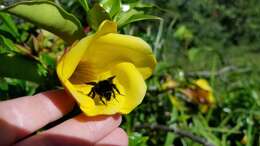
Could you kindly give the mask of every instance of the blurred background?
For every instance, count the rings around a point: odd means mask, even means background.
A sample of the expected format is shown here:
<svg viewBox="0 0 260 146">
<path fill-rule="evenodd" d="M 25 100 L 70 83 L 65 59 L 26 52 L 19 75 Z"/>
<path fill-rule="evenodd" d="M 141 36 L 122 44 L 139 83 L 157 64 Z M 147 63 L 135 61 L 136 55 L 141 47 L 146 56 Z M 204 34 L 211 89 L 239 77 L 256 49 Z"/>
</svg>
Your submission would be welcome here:
<svg viewBox="0 0 260 146">
<path fill-rule="evenodd" d="M 260 42 L 260 0 L 254 0 L 135 0 L 122 0 L 123 7 L 145 12 L 147 14 L 158 16 L 163 20 L 149 20 L 132 23 L 120 29 L 121 33 L 128 34 L 140 37 L 147 41 L 152 47 L 158 61 L 157 67 L 152 77 L 147 80 L 148 89 L 144 102 L 130 114 L 124 116 L 121 127 L 125 129 L 129 136 L 129 146 L 157 146 L 161 145 L 168 146 L 197 146 L 204 145 L 227 146 L 260 146 Z M 61 88 L 56 76 L 55 68 L 57 59 L 67 46 L 61 39 L 23 20 L 0 12 L 0 100 L 5 100 L 27 95 L 31 95 L 47 90 Z M 87 26 L 86 15 L 80 3 L 76 0 L 55 0 L 54 2 L 60 5 L 69 12 L 74 14 L 82 22 L 83 26 Z M 0 3 L 7 6 L 18 1 L 12 0 L 5 0 Z M 16 66 L 17 70 L 2 70 L 10 66 Z M 11 58 L 5 54 L 13 54 L 15 51 L 16 57 Z M 78 112 L 76 108 L 68 117 Z M 21 71 L 24 66 L 29 71 Z"/>
</svg>

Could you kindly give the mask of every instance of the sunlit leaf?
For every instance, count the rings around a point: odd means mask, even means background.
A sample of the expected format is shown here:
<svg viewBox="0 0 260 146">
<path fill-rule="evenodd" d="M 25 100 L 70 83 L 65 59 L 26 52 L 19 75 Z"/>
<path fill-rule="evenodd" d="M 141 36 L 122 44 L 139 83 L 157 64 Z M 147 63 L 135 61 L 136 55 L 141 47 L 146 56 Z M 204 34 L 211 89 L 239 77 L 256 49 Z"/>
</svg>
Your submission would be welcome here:
<svg viewBox="0 0 260 146">
<path fill-rule="evenodd" d="M 102 0 L 101 3 L 101 4 L 104 8 L 110 15 L 112 17 L 113 17 L 120 11 L 121 7 L 121 0 Z"/>
<path fill-rule="evenodd" d="M 123 12 L 116 17 L 117 24 L 120 26 L 118 27 L 120 27 L 126 24 L 127 21 L 134 15 L 138 14 L 139 12 L 133 9 L 131 10 L 130 10 L 126 12 L 123 13 Z"/>
<path fill-rule="evenodd" d="M 117 23 L 119 27 L 121 27 L 130 23 L 131 23 L 144 20 L 161 20 L 161 18 L 160 17 L 146 14 L 142 13 L 144 12 L 133 10 L 135 9 L 132 9 L 126 12 L 122 12 L 117 18 Z"/>
<path fill-rule="evenodd" d="M 39 57 L 39 59 L 41 62 L 43 64 L 47 66 L 52 69 L 55 69 L 56 63 L 56 58 L 54 52 L 53 54 L 45 52 L 42 52 Z"/>
<path fill-rule="evenodd" d="M 132 8 L 150 8 L 154 7 L 154 4 L 150 3 L 144 3 L 140 1 L 137 1 L 139 2 L 129 3 L 129 6 Z"/>
<path fill-rule="evenodd" d="M 185 40 L 189 41 L 193 39 L 193 33 L 184 25 L 180 25 L 182 26 L 179 26 L 174 34 L 174 38 L 175 37 L 180 40 Z"/>
<path fill-rule="evenodd" d="M 8 53 L 13 52 L 19 52 L 16 46 L 15 45 L 10 39 L 6 38 L 5 37 L 0 35 L 0 53 L 5 53 L 10 52 Z"/>
<path fill-rule="evenodd" d="M 88 23 L 92 29 L 96 30 L 102 21 L 107 19 L 110 20 L 111 20 L 110 16 L 109 15 L 104 8 L 100 6 L 100 5 L 96 3 L 95 5 L 94 3 L 93 9 L 92 7 L 90 11 L 89 11 L 87 15 L 88 17 L 87 16 Z"/>
<path fill-rule="evenodd" d="M 5 34 L 5 33 L 9 33 L 10 36 L 11 34 L 14 39 L 18 39 L 18 40 L 20 39 L 19 36 L 18 30 L 16 26 L 14 21 L 13 20 L 10 15 L 2 12 L 0 12 L 0 19 L 2 22 L 2 24 L 0 26 L 0 33 Z"/>
<path fill-rule="evenodd" d="M 62 8 L 58 6 L 54 3 L 49 1 L 25 1 L 27 2 L 23 2 L 17 3 L 2 10 L 4 11 L 17 16 L 25 19 L 57 35 L 69 43 L 71 43 L 78 39 L 84 37 L 84 32 L 82 27 L 78 19 L 71 14 L 67 12 Z"/>
<path fill-rule="evenodd" d="M 141 135 L 140 133 L 134 132 L 133 133 L 132 132 L 130 136 L 129 134 L 129 146 L 147 146 L 147 144 L 146 143 L 149 138 L 146 136 Z"/>
</svg>

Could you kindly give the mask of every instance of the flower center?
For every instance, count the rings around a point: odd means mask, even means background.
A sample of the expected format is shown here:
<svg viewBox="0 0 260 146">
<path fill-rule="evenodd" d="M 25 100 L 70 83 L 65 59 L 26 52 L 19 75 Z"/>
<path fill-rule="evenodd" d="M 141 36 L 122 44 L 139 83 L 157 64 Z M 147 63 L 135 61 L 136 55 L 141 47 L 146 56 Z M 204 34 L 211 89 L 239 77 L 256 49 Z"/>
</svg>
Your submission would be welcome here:
<svg viewBox="0 0 260 146">
<path fill-rule="evenodd" d="M 98 82 L 87 82 L 86 84 L 94 86 L 91 89 L 91 90 L 87 95 L 93 99 L 94 99 L 96 95 L 98 95 L 100 100 L 103 104 L 106 104 L 106 102 L 111 100 L 111 98 L 112 96 L 115 100 L 116 98 L 116 93 L 121 94 L 117 87 L 116 86 L 113 82 L 113 80 L 115 77 L 116 76 L 112 76 L 105 80 L 102 80 Z"/>
<path fill-rule="evenodd" d="M 90 63 L 86 61 L 81 61 L 77 66 L 74 72 L 70 78 L 69 80 L 73 83 L 75 84 L 79 84 L 83 83 L 87 81 L 93 80 L 97 77 L 95 75 L 97 74 Z"/>
</svg>

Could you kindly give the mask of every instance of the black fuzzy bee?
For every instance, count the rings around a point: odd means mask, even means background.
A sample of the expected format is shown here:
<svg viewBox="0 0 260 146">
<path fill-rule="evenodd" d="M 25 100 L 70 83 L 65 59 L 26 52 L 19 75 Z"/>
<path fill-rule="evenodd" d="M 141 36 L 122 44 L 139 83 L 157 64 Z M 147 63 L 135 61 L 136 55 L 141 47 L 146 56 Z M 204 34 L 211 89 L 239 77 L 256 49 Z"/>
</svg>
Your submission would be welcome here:
<svg viewBox="0 0 260 146">
<path fill-rule="evenodd" d="M 98 82 L 88 82 L 85 84 L 91 85 L 93 86 L 91 90 L 88 94 L 88 97 L 89 95 L 92 99 L 97 95 L 95 94 L 99 95 L 99 97 L 102 103 L 105 104 L 106 104 L 104 100 L 103 99 L 104 97 L 106 101 L 110 101 L 112 96 L 115 100 L 116 99 L 115 92 L 115 90 L 118 94 L 122 95 L 121 94 L 116 86 L 113 82 L 113 80 L 115 77 L 116 76 L 112 76 L 105 80 L 102 80 Z"/>
</svg>

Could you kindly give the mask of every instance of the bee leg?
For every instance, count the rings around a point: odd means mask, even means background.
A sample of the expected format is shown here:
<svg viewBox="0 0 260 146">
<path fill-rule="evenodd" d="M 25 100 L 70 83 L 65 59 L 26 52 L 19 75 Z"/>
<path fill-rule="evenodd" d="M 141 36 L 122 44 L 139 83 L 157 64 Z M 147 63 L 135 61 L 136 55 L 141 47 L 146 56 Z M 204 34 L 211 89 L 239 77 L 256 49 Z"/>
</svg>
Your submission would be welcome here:
<svg viewBox="0 0 260 146">
<path fill-rule="evenodd" d="M 115 89 L 118 94 L 122 95 L 116 86 L 116 84 L 115 86 L 113 83 L 112 88 Z"/>
<path fill-rule="evenodd" d="M 114 98 L 116 98 L 114 90 L 112 90 L 113 99 Z"/>
<path fill-rule="evenodd" d="M 106 105 L 106 104 L 103 99 L 101 95 L 100 98 L 100 99 L 103 104 Z"/>
<path fill-rule="evenodd" d="M 93 92 L 93 90 L 91 90 L 88 94 L 88 96 L 92 98 Z"/>
<path fill-rule="evenodd" d="M 88 93 L 88 96 L 92 98 L 92 100 L 95 96 L 95 93 L 93 89 Z"/>
<path fill-rule="evenodd" d="M 118 102 L 118 100 L 116 98 L 115 93 L 112 89 L 112 94 L 114 99 Z"/>
<path fill-rule="evenodd" d="M 93 90 L 92 92 L 92 97 L 90 98 L 94 99 L 96 94 Z"/>
<path fill-rule="evenodd" d="M 86 95 L 92 97 L 93 90 L 92 92 L 92 90 Z"/>
<path fill-rule="evenodd" d="M 112 93 L 110 92 L 109 92 L 105 93 L 104 97 L 105 96 L 107 101 L 110 101 L 111 99 L 111 97 Z"/>
</svg>

